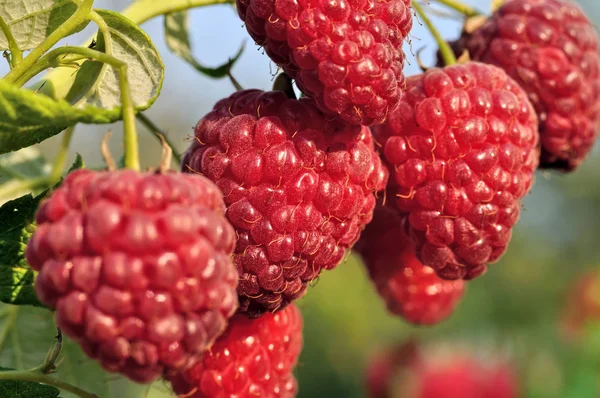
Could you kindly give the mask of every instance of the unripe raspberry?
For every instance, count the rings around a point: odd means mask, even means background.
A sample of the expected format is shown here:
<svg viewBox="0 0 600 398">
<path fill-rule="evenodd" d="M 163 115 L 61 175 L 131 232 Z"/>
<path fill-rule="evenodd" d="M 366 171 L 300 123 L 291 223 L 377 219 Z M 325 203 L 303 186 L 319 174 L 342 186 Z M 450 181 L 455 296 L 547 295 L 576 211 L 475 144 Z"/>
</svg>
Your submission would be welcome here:
<svg viewBox="0 0 600 398">
<path fill-rule="evenodd" d="M 487 264 L 498 260 L 505 251 L 510 240 L 512 229 L 519 217 L 521 201 L 530 189 L 539 157 L 537 119 L 535 112 L 524 91 L 502 69 L 489 65 L 471 62 L 439 69 L 431 69 L 423 74 L 409 78 L 407 92 L 396 111 L 391 114 L 385 125 L 373 127 L 375 138 L 383 147 L 384 156 L 392 172 L 388 192 L 407 225 L 407 231 L 416 245 L 418 257 L 424 264 L 432 267 L 444 279 L 473 278 L 483 273 Z"/>
<path fill-rule="evenodd" d="M 433 325 L 441 322 L 450 316 L 461 299 L 466 288 L 464 280 L 445 280 L 440 278 L 433 269 L 422 264 L 415 256 L 415 248 L 403 231 L 402 219 L 396 213 L 384 208 L 378 207 L 375 211 L 373 220 L 366 228 L 356 246 L 357 251 L 362 255 L 370 276 L 380 295 L 384 300 L 390 312 L 399 316 L 411 323 L 419 325 Z"/>
<path fill-rule="evenodd" d="M 387 116 L 397 105 L 405 85 L 403 73 L 404 57 L 402 45 L 412 27 L 411 0 L 367 1 L 349 1 L 345 0 L 324 2 L 314 1 L 276 0 L 236 0 L 238 12 L 252 38 L 264 48 L 269 57 L 287 73 L 295 79 L 298 86 L 329 117 L 338 115 L 349 124 L 366 125 L 383 122 Z"/>
<path fill-rule="evenodd" d="M 465 33 L 453 46 L 458 53 L 468 50 L 473 60 L 493 64 L 502 68 L 524 88 L 539 114 L 542 149 L 540 167 L 570 171 L 579 166 L 591 149 L 597 137 L 600 118 L 600 71 L 599 42 L 596 28 L 590 22 L 576 2 L 569 0 L 508 0 L 485 24 L 471 32 Z"/>
<path fill-rule="evenodd" d="M 296 396 L 298 387 L 292 371 L 296 364 L 302 348 L 302 322 L 301 313 L 293 304 L 274 314 L 266 314 L 259 318 L 250 319 L 240 314 L 235 315 L 231 320 L 227 330 L 198 364 L 183 372 L 168 376 L 176 394 L 190 398 L 227 398 L 231 397 L 292 398 Z"/>
<path fill-rule="evenodd" d="M 97 359 L 106 370 L 121 373 L 137 382 L 151 382 L 167 369 L 181 369 L 194 363 L 224 330 L 228 319 L 237 309 L 236 285 L 237 273 L 230 258 L 235 242 L 234 231 L 225 218 L 221 193 L 215 185 L 206 179 L 197 175 L 139 173 L 132 171 L 102 171 L 78 170 L 68 175 L 63 184 L 41 206 L 37 214 L 38 226 L 27 247 L 27 261 L 39 272 L 35 286 L 40 301 L 56 311 L 57 325 L 69 336 L 76 340 L 88 355 Z"/>
<path fill-rule="evenodd" d="M 218 102 L 210 113 L 200 120 L 195 130 L 195 138 L 183 161 L 182 170 L 203 174 L 216 183 L 224 193 L 228 219 L 236 229 L 237 241 L 234 258 L 240 277 L 239 287 L 240 311 L 250 316 L 257 316 L 267 311 L 277 311 L 304 294 L 307 284 L 314 280 L 323 269 L 332 269 L 342 261 L 346 252 L 357 240 L 362 229 L 371 219 L 375 203 L 374 192 L 384 189 L 387 179 L 387 172 L 374 150 L 370 131 L 367 127 L 349 126 L 327 120 L 306 98 L 298 100 L 288 99 L 283 92 L 264 92 L 257 90 L 245 90 Z"/>
</svg>

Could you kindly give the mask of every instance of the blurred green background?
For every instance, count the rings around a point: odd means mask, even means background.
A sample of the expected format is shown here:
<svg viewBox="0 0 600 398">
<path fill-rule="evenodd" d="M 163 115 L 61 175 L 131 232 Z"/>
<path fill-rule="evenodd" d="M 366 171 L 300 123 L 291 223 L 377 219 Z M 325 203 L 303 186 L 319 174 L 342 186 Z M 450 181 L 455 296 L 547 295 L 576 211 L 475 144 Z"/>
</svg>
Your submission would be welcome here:
<svg viewBox="0 0 600 398">
<path fill-rule="evenodd" d="M 356 257 L 352 256 L 335 270 L 324 273 L 299 304 L 305 319 L 305 347 L 297 370 L 301 398 L 364 398 L 363 371 L 370 354 L 389 345 L 399 343 L 410 336 L 429 341 L 452 341 L 472 343 L 476 347 L 497 346 L 514 358 L 523 386 L 523 397 L 600 398 L 600 333 L 591 333 L 587 340 L 578 346 L 563 344 L 558 336 L 557 319 L 567 285 L 585 270 L 600 266 L 600 157 L 597 150 L 578 171 L 568 176 L 538 172 L 534 189 L 524 202 L 521 219 L 516 228 L 507 254 L 482 277 L 470 283 L 464 301 L 450 320 L 435 328 L 411 327 L 387 314 Z M 234 89 L 228 80 L 211 80 L 198 74 L 179 59 L 168 53 L 162 37 L 162 21 L 154 20 L 144 25 L 163 55 L 167 69 L 163 92 L 156 105 L 145 113 L 160 126 L 183 152 L 194 125 L 211 107 L 215 101 L 231 93 Z M 248 40 L 246 51 L 233 72 L 244 87 L 270 88 L 275 68 L 248 38 L 232 6 L 218 6 L 192 11 L 192 26 L 195 54 L 208 65 L 218 65 L 235 53 L 241 41 Z M 1 338 L 4 343 L 0 358 L 0 366 L 28 367 L 39 363 L 52 342 L 52 322 L 47 312 L 10 309 L 10 316 L 1 321 L 4 326 L 9 322 L 17 322 L 20 331 L 16 339 L 11 332 Z M 108 397 L 135 397 L 143 389 L 129 385 L 116 377 L 101 374 L 93 363 L 81 356 L 73 346 L 68 345 L 66 351 L 68 360 L 58 376 L 86 386 Z M 80 153 L 88 166 L 100 165 L 99 142 L 108 128 L 120 133 L 120 125 L 110 126 L 77 126 L 71 156 Z M 412 47 L 405 48 L 408 55 L 407 75 L 418 73 L 419 69 L 412 53 L 424 46 L 423 61 L 432 65 L 435 47 L 424 27 L 414 24 Z M 155 165 L 160 154 L 160 146 L 138 125 L 142 138 L 142 160 L 145 165 Z M 460 20 L 433 18 L 447 39 L 456 37 L 460 29 Z M 39 146 L 43 156 L 52 160 L 61 137 L 55 137 Z M 580 1 L 593 21 L 600 22 L 600 6 L 597 0 Z M 123 9 L 130 1 L 99 1 L 95 4 L 102 8 Z M 160 383 L 150 392 L 152 397 L 168 396 L 165 386 Z M 89 29 L 68 40 L 73 45 L 93 32 Z M 118 157 L 122 151 L 116 136 L 112 141 L 112 151 Z M 486 10 L 488 1 L 464 1 Z"/>
</svg>

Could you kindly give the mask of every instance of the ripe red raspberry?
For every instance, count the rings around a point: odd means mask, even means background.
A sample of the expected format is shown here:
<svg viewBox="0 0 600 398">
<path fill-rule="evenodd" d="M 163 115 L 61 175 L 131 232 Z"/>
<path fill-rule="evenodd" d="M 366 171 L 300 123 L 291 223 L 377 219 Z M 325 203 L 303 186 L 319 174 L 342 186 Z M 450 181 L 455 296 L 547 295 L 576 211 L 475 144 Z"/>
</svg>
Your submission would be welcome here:
<svg viewBox="0 0 600 398">
<path fill-rule="evenodd" d="M 39 273 L 36 282 L 36 291 L 41 302 L 56 310 L 57 324 L 66 334 L 75 339 L 89 356 L 97 359 L 106 370 L 121 373 L 138 382 L 148 382 L 161 375 L 165 369 L 178 369 L 194 363 L 224 330 L 228 319 L 237 309 L 236 285 L 237 274 L 230 258 L 235 242 L 234 231 L 225 218 L 221 193 L 213 183 L 202 177 L 193 175 L 140 173 L 126 170 L 116 172 L 79 170 L 70 174 L 61 186 L 41 206 L 37 214 L 37 229 L 27 247 L 27 260 Z"/>
<path fill-rule="evenodd" d="M 405 84 L 403 75 L 404 55 L 402 51 L 402 44 L 412 27 L 411 0 L 368 1 L 344 0 L 335 1 L 257 0 L 236 0 L 238 12 L 252 38 L 264 48 L 269 57 L 296 81 L 299 88 L 308 96 L 312 98 L 321 111 L 334 115 L 340 115 L 347 123 L 369 125 L 383 122 L 389 112 L 396 108 Z"/>
<path fill-rule="evenodd" d="M 470 349 L 449 345 L 439 345 L 423 347 L 410 343 L 393 349 L 383 355 L 378 355 L 370 364 L 367 370 L 367 387 L 370 398 L 391 398 L 395 397 L 416 398 L 517 398 L 519 394 L 518 382 L 511 363 L 499 355 L 486 358 L 479 357 L 473 354 Z M 374 377 L 376 370 L 386 377 Z M 402 351 L 407 354 L 401 356 Z"/>
<path fill-rule="evenodd" d="M 575 169 L 584 159 L 591 149 L 597 136 L 598 124 L 600 120 L 600 62 L 596 30 L 576 3 L 569 0 L 509 0 L 481 27 L 471 33 L 465 33 L 454 46 L 458 53 L 468 50 L 472 59 L 501 67 L 526 90 L 539 115 L 542 150 L 540 167 L 569 171 Z"/>
<path fill-rule="evenodd" d="M 447 318 L 453 313 L 456 306 L 463 296 L 465 285 L 464 280 L 444 280 L 439 277 L 432 268 L 425 266 L 415 257 L 413 245 L 404 234 L 401 218 L 393 212 L 381 207 L 376 209 L 373 220 L 366 228 L 356 246 L 358 252 L 362 255 L 371 278 L 381 296 L 385 301 L 389 311 L 400 316 L 410 323 L 424 325 L 431 325 L 439 323 Z"/>
<path fill-rule="evenodd" d="M 539 155 L 538 146 L 537 117 L 524 91 L 502 69 L 489 65 L 472 62 L 439 69 L 430 69 L 425 73 L 408 79 L 408 89 L 397 110 L 390 115 L 386 124 L 374 128 L 375 137 L 384 147 L 384 156 L 393 171 L 388 193 L 395 196 L 395 204 L 407 224 L 410 237 L 416 242 L 418 258 L 425 264 L 432 267 L 443 279 L 472 278 L 484 273 L 487 263 L 496 261 L 505 251 L 510 239 L 512 228 L 518 219 L 521 200 L 530 189 Z"/>
<path fill-rule="evenodd" d="M 235 315 L 231 320 L 227 330 L 198 364 L 183 372 L 168 376 L 176 394 L 190 398 L 219 398 L 234 397 L 291 398 L 297 396 L 297 384 L 292 372 L 296 364 L 302 348 L 302 319 L 300 311 L 293 304 L 274 314 L 266 314 L 259 318 L 249 319 L 240 314 Z"/>
<path fill-rule="evenodd" d="M 600 326 L 600 270 L 594 270 L 588 272 L 581 276 L 569 287 L 561 317 L 561 328 L 566 338 L 572 340 L 576 341 L 580 340 L 587 327 L 594 324 Z"/>
<path fill-rule="evenodd" d="M 332 269 L 342 261 L 345 253 L 357 240 L 362 229 L 371 219 L 375 203 L 374 191 L 385 188 L 387 174 L 374 150 L 370 131 L 367 127 L 349 126 L 329 121 L 305 98 L 298 100 L 288 99 L 283 92 L 265 92 L 247 89 L 217 103 L 212 111 L 199 122 L 195 130 L 195 139 L 185 156 L 182 167 L 183 171 L 200 172 L 215 182 L 224 193 L 228 218 L 235 228 L 238 237 L 234 258 L 240 277 L 238 289 L 241 311 L 250 316 L 257 316 L 266 311 L 275 311 L 302 296 L 308 283 L 314 280 L 323 269 Z"/>
</svg>

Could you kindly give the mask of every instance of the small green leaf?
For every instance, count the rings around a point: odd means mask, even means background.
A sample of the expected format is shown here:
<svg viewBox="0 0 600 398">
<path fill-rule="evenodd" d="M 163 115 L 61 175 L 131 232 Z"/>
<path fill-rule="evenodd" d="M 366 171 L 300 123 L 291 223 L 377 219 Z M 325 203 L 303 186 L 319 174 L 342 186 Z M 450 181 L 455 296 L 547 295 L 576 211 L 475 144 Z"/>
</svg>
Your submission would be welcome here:
<svg viewBox="0 0 600 398">
<path fill-rule="evenodd" d="M 128 67 L 127 75 L 133 101 L 137 110 L 144 110 L 151 106 L 159 95 L 164 77 L 164 66 L 158 51 L 147 34 L 140 28 L 128 19 L 116 12 L 105 10 L 95 10 L 108 25 L 110 39 L 99 33 L 94 49 L 108 54 L 127 63 Z M 78 72 L 74 83 L 65 99 L 79 108 L 91 106 L 112 111 L 116 110 L 120 112 L 121 98 L 119 83 L 119 72 L 110 66 L 94 61 L 85 61 Z M 107 48 L 109 40 L 112 44 L 111 49 Z"/>
<path fill-rule="evenodd" d="M 191 49 L 191 43 L 189 37 L 188 15 L 187 11 L 182 11 L 169 14 L 165 16 L 165 37 L 168 48 L 174 53 L 186 61 L 197 70 L 203 74 L 215 78 L 221 78 L 227 76 L 233 66 L 242 55 L 245 45 L 243 44 L 233 58 L 227 62 L 215 68 L 211 68 L 203 65 L 193 57 Z"/>
<path fill-rule="evenodd" d="M 41 306 L 34 291 L 34 283 L 36 272 L 28 265 L 24 255 L 27 243 L 35 229 L 33 222 L 36 210 L 47 192 L 34 197 L 30 194 L 8 202 L 0 207 L 0 301 L 12 304 Z"/>
<path fill-rule="evenodd" d="M 0 16 L 7 24 L 20 50 L 29 50 L 34 48 L 44 41 L 44 39 L 52 33 L 76 12 L 78 5 L 76 1 L 72 0 L 12 0 L 0 2 Z M 0 50 L 4 50 L 9 49 L 8 41 L 4 33 L 0 29 Z M 71 34 L 83 29 L 89 21 L 79 26 Z"/>
<path fill-rule="evenodd" d="M 55 100 L 40 94 L 27 90 L 21 89 L 5 81 L 0 80 L 0 154 L 9 152 L 33 145 L 59 133 L 66 128 L 80 122 L 87 123 L 109 123 L 119 119 L 120 110 L 110 112 L 91 107 L 76 109 L 64 100 Z"/>
<path fill-rule="evenodd" d="M 59 397 L 60 391 L 55 387 L 33 382 L 10 380 L 0 380 L 0 397 L 21 398 L 55 398 Z M 0 367 L 0 372 L 5 371 L 14 370 L 11 369 Z"/>
<path fill-rule="evenodd" d="M 85 167 L 85 164 L 80 154 L 78 152 L 76 155 L 76 159 L 67 172 L 67 174 L 71 173 L 71 172 Z"/>
</svg>

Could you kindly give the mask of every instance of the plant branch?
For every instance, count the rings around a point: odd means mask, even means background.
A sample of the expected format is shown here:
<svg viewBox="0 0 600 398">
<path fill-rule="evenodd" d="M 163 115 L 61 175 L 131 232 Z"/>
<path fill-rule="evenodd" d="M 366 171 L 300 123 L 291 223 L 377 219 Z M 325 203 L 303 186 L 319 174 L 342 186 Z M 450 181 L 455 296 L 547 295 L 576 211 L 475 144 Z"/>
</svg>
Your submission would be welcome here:
<svg viewBox="0 0 600 398">
<path fill-rule="evenodd" d="M 9 82 L 14 83 L 24 74 L 48 51 L 60 40 L 68 35 L 79 25 L 88 19 L 92 9 L 93 0 L 83 0 L 73 15 L 53 32 L 39 45 L 34 49 L 20 62 L 3 78 Z"/>
<path fill-rule="evenodd" d="M 68 154 L 70 145 L 74 130 L 74 125 L 64 130 L 60 148 L 58 153 L 54 160 L 53 167 L 50 173 L 49 178 L 50 184 L 54 185 L 59 182 L 60 179 L 64 170 L 65 164 Z"/>
<path fill-rule="evenodd" d="M 147 116 L 142 113 L 138 113 L 136 116 L 139 122 L 143 125 L 161 142 L 160 136 L 162 135 L 165 141 L 172 151 L 174 160 L 176 161 L 178 165 L 181 163 L 181 155 L 177 151 L 174 144 L 168 139 L 167 135 L 150 120 Z"/>
<path fill-rule="evenodd" d="M 235 4 L 235 0 L 175 0 L 167 1 L 145 0 L 138 0 L 121 12 L 125 16 L 138 25 L 158 16 L 175 12 L 182 11 L 193 8 L 212 5 L 227 4 Z"/>
<path fill-rule="evenodd" d="M 49 376 L 35 369 L 34 370 L 18 371 L 8 371 L 0 372 L 0 380 L 15 380 L 40 383 L 52 386 L 74 394 L 82 398 L 100 398 L 95 394 L 91 393 L 58 379 Z"/>
<path fill-rule="evenodd" d="M 442 4 L 464 15 L 467 17 L 471 17 L 481 15 L 482 13 L 473 7 L 466 4 L 464 4 L 457 0 L 432 0 L 438 3 Z"/>
<path fill-rule="evenodd" d="M 456 58 L 452 49 L 440 33 L 418 2 L 414 1 L 412 5 L 421 20 L 433 36 L 435 40 L 438 45 L 440 52 L 446 66 L 454 64 L 457 62 Z"/>
<path fill-rule="evenodd" d="M 4 34 L 7 39 L 11 55 L 10 64 L 12 69 L 16 64 L 22 60 L 22 52 L 18 46 L 18 44 L 15 39 L 10 28 L 0 15 L 0 29 Z"/>
</svg>

